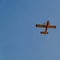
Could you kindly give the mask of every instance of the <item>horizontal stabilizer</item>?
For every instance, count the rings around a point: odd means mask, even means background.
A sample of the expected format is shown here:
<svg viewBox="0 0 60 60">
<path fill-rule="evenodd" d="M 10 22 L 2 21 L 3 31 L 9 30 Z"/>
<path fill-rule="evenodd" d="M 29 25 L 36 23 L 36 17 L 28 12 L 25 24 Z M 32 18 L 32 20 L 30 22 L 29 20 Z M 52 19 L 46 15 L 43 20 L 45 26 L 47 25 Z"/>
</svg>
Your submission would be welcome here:
<svg viewBox="0 0 60 60">
<path fill-rule="evenodd" d="M 48 34 L 48 32 L 39 32 L 42 34 Z"/>
</svg>

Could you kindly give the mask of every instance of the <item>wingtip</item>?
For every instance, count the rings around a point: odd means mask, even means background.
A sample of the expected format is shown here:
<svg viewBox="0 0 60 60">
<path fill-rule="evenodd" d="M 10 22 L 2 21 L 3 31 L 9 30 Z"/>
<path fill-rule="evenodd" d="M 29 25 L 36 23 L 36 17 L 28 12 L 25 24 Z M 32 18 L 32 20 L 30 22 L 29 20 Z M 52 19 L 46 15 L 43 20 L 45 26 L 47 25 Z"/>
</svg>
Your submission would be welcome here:
<svg viewBox="0 0 60 60">
<path fill-rule="evenodd" d="M 37 23 L 35 26 L 37 27 Z"/>
</svg>

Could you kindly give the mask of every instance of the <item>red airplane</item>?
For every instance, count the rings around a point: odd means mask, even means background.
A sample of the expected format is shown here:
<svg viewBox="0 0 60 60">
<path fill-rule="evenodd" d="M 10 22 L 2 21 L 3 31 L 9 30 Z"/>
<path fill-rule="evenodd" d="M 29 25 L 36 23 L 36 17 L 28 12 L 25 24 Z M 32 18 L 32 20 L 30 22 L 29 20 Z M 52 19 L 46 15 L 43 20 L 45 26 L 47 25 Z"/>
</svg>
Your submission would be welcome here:
<svg viewBox="0 0 60 60">
<path fill-rule="evenodd" d="M 50 25 L 49 19 L 46 24 L 36 24 L 36 27 L 41 28 L 45 28 L 45 31 L 43 32 L 39 32 L 42 34 L 48 34 L 47 29 L 50 28 L 56 28 L 56 26 Z"/>
</svg>

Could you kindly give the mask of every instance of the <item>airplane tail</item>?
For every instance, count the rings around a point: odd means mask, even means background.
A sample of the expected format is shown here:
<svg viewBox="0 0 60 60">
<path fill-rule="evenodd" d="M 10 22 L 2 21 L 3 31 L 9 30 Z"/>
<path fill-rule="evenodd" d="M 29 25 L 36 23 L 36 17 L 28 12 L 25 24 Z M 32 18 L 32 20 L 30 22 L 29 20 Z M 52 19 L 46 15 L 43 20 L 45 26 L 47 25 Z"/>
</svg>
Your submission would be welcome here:
<svg viewBox="0 0 60 60">
<path fill-rule="evenodd" d="M 42 34 L 48 34 L 48 32 L 39 32 Z"/>
</svg>

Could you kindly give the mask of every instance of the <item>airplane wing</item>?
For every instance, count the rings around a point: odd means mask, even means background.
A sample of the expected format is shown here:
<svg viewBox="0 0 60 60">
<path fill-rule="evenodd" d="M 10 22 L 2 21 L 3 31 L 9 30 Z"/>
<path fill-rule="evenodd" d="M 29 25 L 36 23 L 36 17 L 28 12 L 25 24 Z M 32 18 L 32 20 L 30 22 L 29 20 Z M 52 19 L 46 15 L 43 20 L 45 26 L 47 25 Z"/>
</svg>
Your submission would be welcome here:
<svg viewBox="0 0 60 60">
<path fill-rule="evenodd" d="M 41 28 L 39 27 L 43 28 L 46 28 L 46 26 L 48 25 L 40 24 L 36 24 L 36 27 Z M 47 27 L 48 28 L 56 28 L 56 26 L 51 25 Z"/>
<path fill-rule="evenodd" d="M 56 28 L 56 26 L 51 25 L 49 26 L 47 27 L 49 28 Z"/>
<path fill-rule="evenodd" d="M 46 25 L 42 24 L 36 24 L 36 27 L 41 28 L 39 27 L 43 28 L 46 28 Z"/>
</svg>

